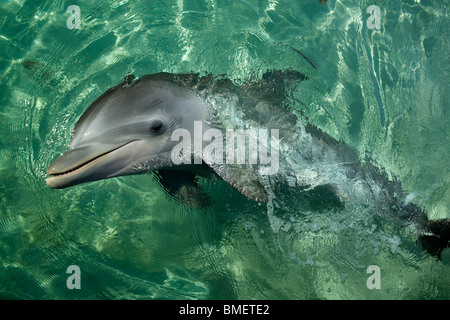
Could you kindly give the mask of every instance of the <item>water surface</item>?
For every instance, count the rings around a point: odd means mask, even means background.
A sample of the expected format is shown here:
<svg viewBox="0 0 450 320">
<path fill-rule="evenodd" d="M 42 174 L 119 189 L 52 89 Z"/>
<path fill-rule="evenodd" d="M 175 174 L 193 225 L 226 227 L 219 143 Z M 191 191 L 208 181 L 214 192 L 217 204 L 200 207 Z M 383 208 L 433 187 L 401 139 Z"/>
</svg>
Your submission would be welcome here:
<svg viewBox="0 0 450 320">
<path fill-rule="evenodd" d="M 93 100 L 128 74 L 143 75 L 162 71 L 224 74 L 237 83 L 260 76 L 268 69 L 295 69 L 309 77 L 294 94 L 297 102 L 289 105 L 292 111 L 336 138 L 356 148 L 363 160 L 367 155 L 392 177 L 401 181 L 406 194 L 427 211 L 429 219 L 450 218 L 449 123 L 450 33 L 448 1 L 333 1 L 253 0 L 83 1 L 10 1 L 0 2 L 0 297 L 32 299 L 448 299 L 450 291 L 450 254 L 446 251 L 440 261 L 420 249 L 414 230 L 399 228 L 363 207 L 357 208 L 304 210 L 296 201 L 295 190 L 279 198 L 279 206 L 274 208 L 248 200 L 222 181 L 201 181 L 214 203 L 206 209 L 186 208 L 166 197 L 150 174 L 110 179 L 62 190 L 53 190 L 45 186 L 46 167 L 67 148 L 74 124 Z M 81 290 L 69 290 L 66 285 L 69 265 L 78 265 L 81 271 Z M 79 5 L 81 14 L 81 29 L 68 29 L 66 9 L 73 4 Z M 366 284 L 369 265 L 378 265 L 381 271 L 381 289 L 369 290 Z M 381 29 L 369 29 L 367 8 L 374 3 L 380 8 Z"/>
</svg>

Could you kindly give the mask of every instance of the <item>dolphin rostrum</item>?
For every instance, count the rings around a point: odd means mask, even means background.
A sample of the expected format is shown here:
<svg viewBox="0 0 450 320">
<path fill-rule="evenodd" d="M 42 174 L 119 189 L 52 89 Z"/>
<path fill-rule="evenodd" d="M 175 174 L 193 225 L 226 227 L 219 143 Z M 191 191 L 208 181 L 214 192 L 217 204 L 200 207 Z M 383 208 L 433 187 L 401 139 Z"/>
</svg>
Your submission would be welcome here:
<svg viewBox="0 0 450 320">
<path fill-rule="evenodd" d="M 282 186 L 294 188 L 311 199 L 318 198 L 321 205 L 329 204 L 339 206 L 356 201 L 371 199 L 377 210 L 387 212 L 396 219 L 413 223 L 419 229 L 423 247 L 437 256 L 447 246 L 450 236 L 450 219 L 429 221 L 424 211 L 404 199 L 399 182 L 389 180 L 376 168 L 367 163 L 363 165 L 352 148 L 334 139 L 312 125 L 303 125 L 299 118 L 285 107 L 290 88 L 301 83 L 306 77 L 301 73 L 291 70 L 282 71 L 270 70 L 257 81 L 237 85 L 227 78 L 208 75 L 159 73 L 140 77 L 128 76 L 118 85 L 108 90 L 94 101 L 76 123 L 68 151 L 48 166 L 46 183 L 49 187 L 57 189 L 92 181 L 147 172 L 155 172 L 160 184 L 174 197 L 193 206 L 202 206 L 209 201 L 197 183 L 196 177 L 219 176 L 245 196 L 255 201 L 270 202 Z"/>
</svg>

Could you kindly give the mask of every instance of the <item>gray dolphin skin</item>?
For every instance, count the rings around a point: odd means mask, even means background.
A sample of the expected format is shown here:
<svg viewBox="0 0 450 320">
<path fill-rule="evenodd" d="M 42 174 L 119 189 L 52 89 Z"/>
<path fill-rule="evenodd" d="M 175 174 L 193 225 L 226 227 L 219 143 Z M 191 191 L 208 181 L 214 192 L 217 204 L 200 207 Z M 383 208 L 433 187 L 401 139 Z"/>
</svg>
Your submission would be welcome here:
<svg viewBox="0 0 450 320">
<path fill-rule="evenodd" d="M 356 151 L 341 142 L 337 141 L 312 125 L 303 125 L 299 117 L 283 107 L 289 95 L 289 89 L 299 84 L 307 78 L 297 71 L 289 70 L 281 71 L 269 70 L 258 80 L 238 85 L 224 77 L 214 77 L 210 75 L 157 73 L 140 77 L 128 76 L 118 85 L 108 90 L 91 104 L 75 125 L 68 151 L 49 165 L 46 182 L 49 187 L 59 189 L 97 180 L 149 172 L 154 172 L 158 180 L 170 195 L 195 207 L 208 205 L 209 199 L 197 184 L 196 176 L 209 177 L 218 176 L 248 198 L 257 201 L 270 202 L 274 194 L 284 194 L 279 189 L 288 186 L 307 196 L 309 205 L 315 197 L 321 205 L 343 206 L 354 201 L 366 202 L 371 198 L 375 209 L 384 212 L 390 217 L 413 224 L 419 231 L 421 243 L 426 250 L 438 256 L 450 239 L 450 226 L 449 219 L 430 221 L 423 210 L 406 200 L 399 182 L 389 180 L 376 168 L 368 163 L 362 164 Z M 220 130 L 225 138 L 228 128 L 248 128 L 279 129 L 279 169 L 275 175 L 261 175 L 259 164 L 215 162 L 211 154 L 202 150 L 200 162 L 174 164 L 172 152 L 181 141 L 172 138 L 172 134 L 181 128 L 190 134 L 190 144 L 195 146 L 196 123 L 201 123 L 200 136 L 210 129 Z"/>
<path fill-rule="evenodd" d="M 206 115 L 206 105 L 192 93 L 170 82 L 154 80 L 148 81 L 141 80 L 130 85 L 131 78 L 127 78 L 123 83 L 109 90 L 95 101 L 86 111 L 75 125 L 72 140 L 66 153 L 50 165 L 47 172 L 50 177 L 45 181 L 50 188 L 65 188 L 86 182 L 143 172 L 153 171 L 172 166 L 170 154 L 177 142 L 171 140 L 171 134 L 173 130 L 180 127 L 192 131 L 195 120 L 204 122 Z"/>
<path fill-rule="evenodd" d="M 201 136 L 212 127 L 225 130 L 225 121 L 216 115 L 222 112 L 214 109 L 214 102 L 207 99 L 210 93 L 219 95 L 226 92 L 239 96 L 246 96 L 239 86 L 234 86 L 229 79 L 217 79 L 211 76 L 201 77 L 197 74 L 189 74 L 173 75 L 166 72 L 144 76 L 138 79 L 133 76 L 128 76 L 118 85 L 108 90 L 91 104 L 75 125 L 71 142 L 66 153 L 49 165 L 47 172 L 49 177 L 45 180 L 49 187 L 57 189 L 65 188 L 87 182 L 127 175 L 158 171 L 159 182 L 172 194 L 190 202 L 196 202 L 200 197 L 202 202 L 204 198 L 195 181 L 197 175 L 205 177 L 217 175 L 226 181 L 250 199 L 264 202 L 268 200 L 268 195 L 257 172 L 259 167 L 254 164 L 217 164 L 205 151 L 201 155 L 201 164 L 175 165 L 171 157 L 172 150 L 180 143 L 171 138 L 175 130 L 184 129 L 191 134 L 191 145 L 196 145 L 194 130 L 195 122 L 201 122 Z M 261 85 L 259 97 L 269 94 L 276 99 L 282 99 L 284 85 L 277 88 L 271 82 L 272 78 Z M 291 77 L 300 82 L 305 76 L 292 71 L 281 74 L 287 78 Z M 253 98 L 247 97 L 247 102 Z"/>
</svg>

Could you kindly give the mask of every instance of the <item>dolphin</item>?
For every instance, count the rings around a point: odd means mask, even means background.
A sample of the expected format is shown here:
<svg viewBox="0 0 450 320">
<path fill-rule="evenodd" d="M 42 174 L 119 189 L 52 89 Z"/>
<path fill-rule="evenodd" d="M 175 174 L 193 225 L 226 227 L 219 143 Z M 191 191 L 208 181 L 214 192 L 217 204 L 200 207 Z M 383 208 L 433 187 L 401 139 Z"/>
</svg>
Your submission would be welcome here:
<svg viewBox="0 0 450 320">
<path fill-rule="evenodd" d="M 387 212 L 389 217 L 413 224 L 418 229 L 423 247 L 436 256 L 448 245 L 450 237 L 450 219 L 428 220 L 425 212 L 402 195 L 401 185 L 396 181 L 391 181 L 367 160 L 363 165 L 356 151 L 344 143 L 336 140 L 311 124 L 304 125 L 299 117 L 286 108 L 290 90 L 300 85 L 308 77 L 294 70 L 268 70 L 259 80 L 237 84 L 223 76 L 201 75 L 192 73 L 184 74 L 159 73 L 137 77 L 130 75 L 96 99 L 81 116 L 74 128 L 68 151 L 48 166 L 46 183 L 50 188 L 59 189 L 108 178 L 150 172 L 154 172 L 159 182 L 169 194 L 182 202 L 195 207 L 208 206 L 210 199 L 197 184 L 197 177 L 219 177 L 235 188 L 244 196 L 255 201 L 270 202 L 276 194 L 283 194 L 284 185 L 299 191 L 311 206 L 318 205 L 344 206 L 355 199 L 372 199 L 377 210 Z M 279 129 L 278 146 L 271 145 L 270 152 L 280 151 L 280 169 L 273 175 L 262 175 L 260 163 L 236 163 L 232 161 L 217 161 L 217 156 L 224 157 L 230 149 L 215 149 L 216 154 L 203 146 L 225 136 L 228 129 L 234 127 L 249 128 Z M 201 151 L 183 155 L 188 161 L 175 163 L 174 151 L 180 144 L 180 139 L 174 139 L 174 134 L 180 130 L 189 134 L 183 137 L 183 143 L 194 148 L 198 141 L 194 133 L 200 134 L 202 146 Z M 207 130 L 215 130 L 214 138 L 204 139 Z M 268 143 L 266 137 L 255 141 Z"/>
<path fill-rule="evenodd" d="M 127 175 L 149 172 L 157 172 L 160 183 L 173 194 L 187 186 L 191 187 L 191 192 L 196 189 L 195 176 L 209 177 L 217 174 L 251 200 L 266 202 L 268 195 L 261 182 L 259 175 L 255 173 L 258 168 L 253 164 L 244 165 L 216 163 L 209 154 L 204 152 L 200 155 L 202 162 L 196 165 L 175 165 L 172 156 L 172 152 L 179 142 L 172 139 L 174 131 L 181 128 L 193 134 L 195 122 L 202 122 L 202 135 L 212 127 L 219 128 L 217 102 L 209 100 L 208 96 L 220 95 L 232 90 L 234 95 L 244 97 L 246 93 L 228 79 L 209 75 L 201 77 L 197 74 L 181 74 L 157 73 L 136 78 L 132 75 L 125 77 L 121 83 L 105 92 L 92 103 L 76 123 L 67 152 L 50 164 L 47 171 L 49 177 L 45 180 L 49 187 L 57 189 L 65 188 L 87 182 Z M 305 77 L 298 72 L 288 71 L 281 73 L 273 71 L 267 74 L 259 85 L 254 84 L 247 96 L 258 89 L 258 99 L 271 96 L 270 104 L 275 104 L 282 100 L 286 88 L 275 78 L 280 75 L 287 80 L 302 81 Z M 257 103 L 255 110 L 259 110 L 259 117 L 266 111 L 267 105 L 247 97 L 243 103 Z M 192 146 L 196 143 L 192 134 Z M 293 114 L 284 116 L 293 119 Z M 223 129 L 225 121 L 220 121 Z"/>
<path fill-rule="evenodd" d="M 133 77 L 129 77 L 117 86 L 108 90 L 92 103 L 76 124 L 73 131 L 72 139 L 65 154 L 50 164 L 47 172 L 50 177 L 46 179 L 47 185 L 52 188 L 65 188 L 86 182 L 126 175 L 157 170 L 172 167 L 170 153 L 176 143 L 170 139 L 172 131 L 180 127 L 193 131 L 194 120 L 201 121 L 205 120 L 207 109 L 205 103 L 190 92 L 167 81 L 153 80 L 145 82 L 145 76 L 136 82 L 132 82 Z"/>
</svg>

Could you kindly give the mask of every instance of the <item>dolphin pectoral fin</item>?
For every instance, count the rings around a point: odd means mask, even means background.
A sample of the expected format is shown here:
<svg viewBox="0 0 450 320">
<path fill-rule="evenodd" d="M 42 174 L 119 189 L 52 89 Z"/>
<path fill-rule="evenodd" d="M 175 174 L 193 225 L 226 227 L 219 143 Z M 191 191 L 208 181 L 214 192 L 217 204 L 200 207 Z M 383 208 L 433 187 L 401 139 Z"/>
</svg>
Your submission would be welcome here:
<svg viewBox="0 0 450 320">
<path fill-rule="evenodd" d="M 432 255 L 436 256 L 440 259 L 443 250 L 450 247 L 450 219 L 444 219 L 434 220 L 426 220 L 424 228 L 426 232 L 419 237 L 419 240 L 423 248 Z"/>
<path fill-rule="evenodd" d="M 211 200 L 202 189 L 198 186 L 182 185 L 179 189 L 174 196 L 180 201 L 184 203 L 193 208 L 199 209 L 207 207 L 211 205 Z"/>
<path fill-rule="evenodd" d="M 208 166 L 210 166 L 221 178 L 232 186 L 245 196 L 255 201 L 266 202 L 268 201 L 268 196 L 266 191 L 262 184 L 259 180 L 259 172 L 257 171 L 250 165 L 222 164 L 212 164 Z M 208 162 L 204 160 L 206 163 Z"/>
<path fill-rule="evenodd" d="M 211 205 L 211 200 L 196 182 L 196 175 L 186 171 L 158 170 L 156 177 L 159 182 L 164 189 L 166 193 L 180 202 L 194 208 L 203 208 Z"/>
</svg>

